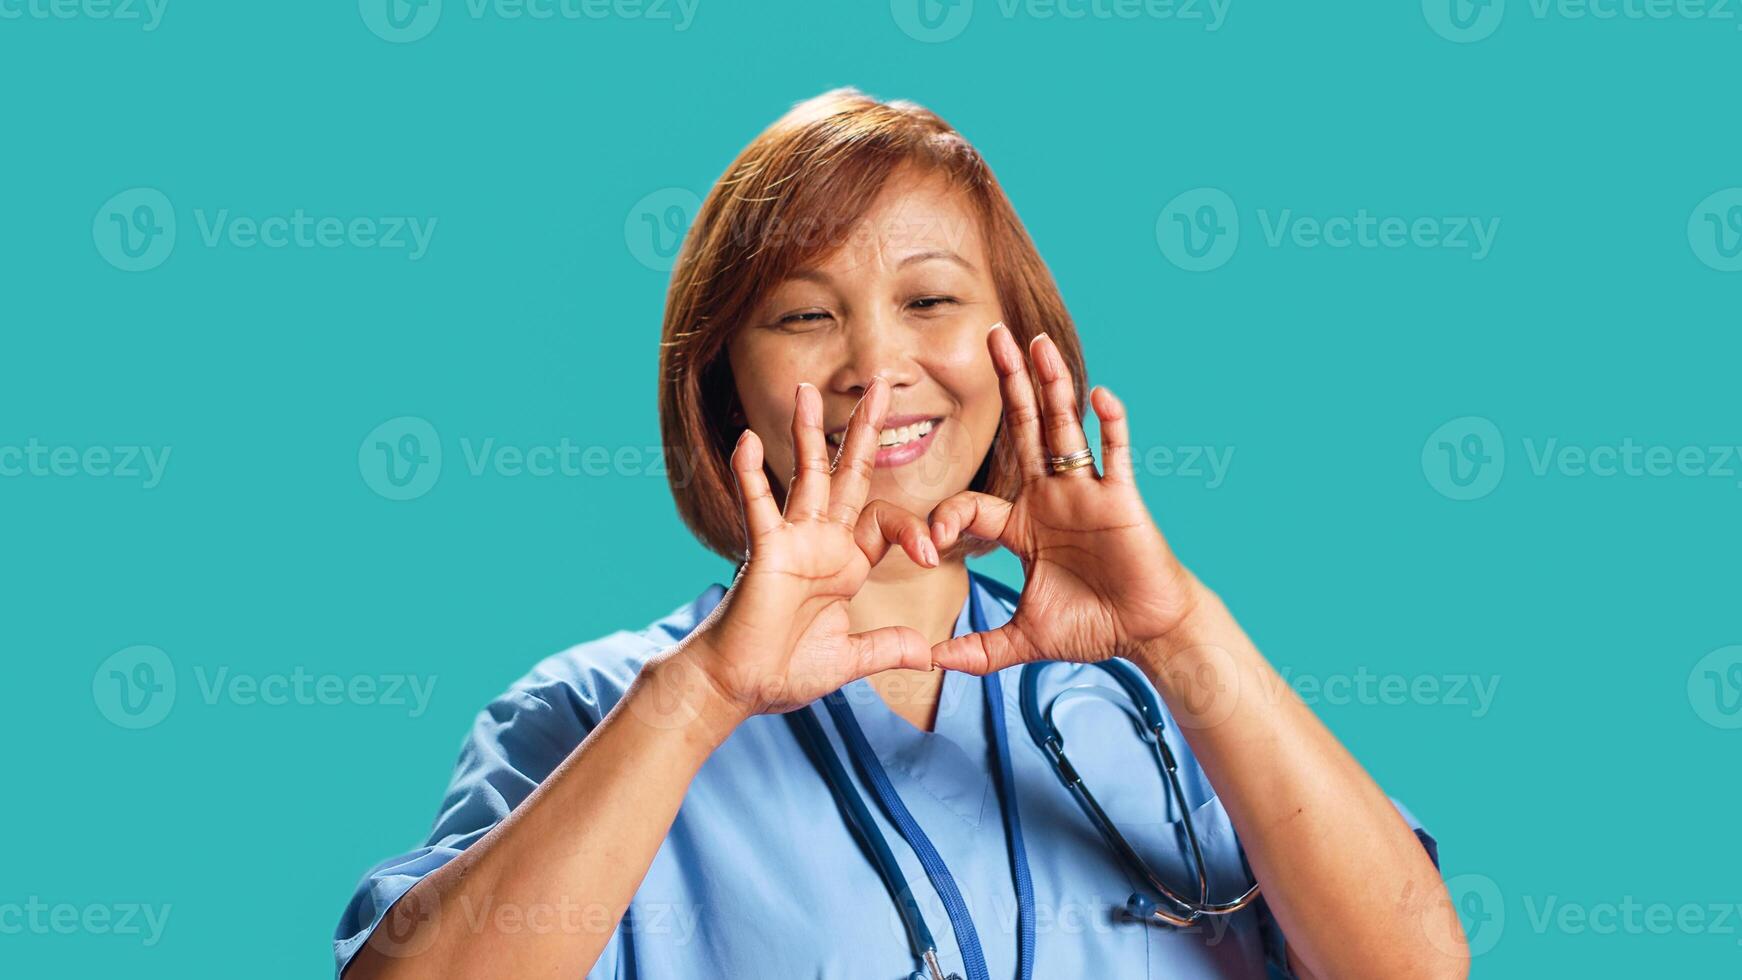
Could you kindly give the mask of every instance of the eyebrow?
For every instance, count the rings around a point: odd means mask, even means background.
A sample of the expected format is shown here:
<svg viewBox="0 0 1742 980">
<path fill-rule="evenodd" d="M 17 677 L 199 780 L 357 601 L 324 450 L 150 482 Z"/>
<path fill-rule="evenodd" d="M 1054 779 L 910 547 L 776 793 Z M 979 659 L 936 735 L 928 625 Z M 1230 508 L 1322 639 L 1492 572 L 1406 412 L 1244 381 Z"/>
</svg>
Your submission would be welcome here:
<svg viewBox="0 0 1742 980">
<path fill-rule="evenodd" d="M 903 268 L 922 262 L 941 259 L 952 262 L 971 272 L 975 271 L 975 267 L 969 262 L 953 251 L 946 249 L 933 249 L 911 254 L 897 263 L 896 268 Z M 832 284 L 833 278 L 826 273 L 813 267 L 796 270 L 789 275 L 788 279 L 814 282 L 826 285 Z"/>
<path fill-rule="evenodd" d="M 899 268 L 925 261 L 937 259 L 942 259 L 953 262 L 970 271 L 974 271 L 973 265 L 956 253 L 947 249 L 934 249 L 912 254 L 901 260 L 897 267 Z"/>
</svg>

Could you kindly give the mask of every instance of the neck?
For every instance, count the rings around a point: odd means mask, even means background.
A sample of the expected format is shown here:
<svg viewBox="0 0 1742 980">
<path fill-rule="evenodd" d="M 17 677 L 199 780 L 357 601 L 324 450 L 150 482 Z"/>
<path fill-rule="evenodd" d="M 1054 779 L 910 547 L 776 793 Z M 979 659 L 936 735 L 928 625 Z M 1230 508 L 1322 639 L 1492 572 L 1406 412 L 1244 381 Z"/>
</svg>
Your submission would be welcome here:
<svg viewBox="0 0 1742 980">
<path fill-rule="evenodd" d="M 909 561 L 905 554 L 893 549 L 875 569 L 849 605 L 849 628 L 855 633 L 888 626 L 907 626 L 917 631 L 931 644 L 951 638 L 961 609 L 968 596 L 969 578 L 964 560 L 945 561 L 935 568 L 924 568 Z M 891 711 L 925 732 L 933 729 L 944 676 L 944 670 L 927 671 L 896 669 L 869 675 L 866 681 L 879 693 Z"/>
</svg>

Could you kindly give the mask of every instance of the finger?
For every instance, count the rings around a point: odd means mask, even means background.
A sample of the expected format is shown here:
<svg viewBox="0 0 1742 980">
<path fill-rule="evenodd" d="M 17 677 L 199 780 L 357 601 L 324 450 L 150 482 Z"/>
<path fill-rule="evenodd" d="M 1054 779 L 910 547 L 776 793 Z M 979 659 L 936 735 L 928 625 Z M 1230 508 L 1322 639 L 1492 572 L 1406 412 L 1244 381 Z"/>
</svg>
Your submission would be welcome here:
<svg viewBox="0 0 1742 980">
<path fill-rule="evenodd" d="M 1134 484 L 1134 470 L 1131 453 L 1127 414 L 1123 404 L 1106 386 L 1099 386 L 1091 391 L 1090 400 L 1100 424 L 1103 478 L 1117 482 Z"/>
<path fill-rule="evenodd" d="M 1043 332 L 1030 343 L 1030 351 L 1040 382 L 1044 432 L 1049 455 L 1064 456 L 1086 449 L 1088 444 L 1081 422 L 1073 380 L 1063 358 L 1052 339 Z M 1095 475 L 1093 462 L 1055 474 L 1072 478 Z"/>
<path fill-rule="evenodd" d="M 890 669 L 902 668 L 916 670 L 928 670 L 932 668 L 931 649 L 923 635 L 913 628 L 904 626 L 890 626 L 852 635 L 848 637 L 855 660 L 856 676 L 860 677 Z"/>
<path fill-rule="evenodd" d="M 930 530 L 932 543 L 941 551 L 953 547 L 963 533 L 1003 543 L 1012 510 L 1012 504 L 1003 498 L 974 491 L 962 491 L 945 500 L 934 508 L 930 516 Z"/>
<path fill-rule="evenodd" d="M 753 540 L 780 525 L 782 518 L 769 484 L 763 465 L 763 448 L 760 439 L 752 430 L 746 429 L 741 435 L 730 458 L 749 539 Z"/>
<path fill-rule="evenodd" d="M 899 546 L 915 563 L 925 567 L 936 567 L 939 561 L 938 552 L 930 537 L 925 521 L 903 508 L 883 500 L 873 500 L 859 517 L 854 528 L 855 541 L 874 568 L 882 559 L 891 545 Z"/>
<path fill-rule="evenodd" d="M 1010 439 L 1018 470 L 1024 482 L 1045 476 L 1047 472 L 1039 426 L 1039 415 L 1034 392 L 1021 351 L 1009 329 L 1000 322 L 992 327 L 986 339 L 999 377 L 1004 407 L 1004 426 L 1006 437 Z"/>
<path fill-rule="evenodd" d="M 1020 632 L 1011 623 L 990 631 L 969 633 L 931 646 L 930 659 L 938 666 L 967 673 L 982 675 L 1041 658 Z"/>
<path fill-rule="evenodd" d="M 795 521 L 819 517 L 828 503 L 829 465 L 825 438 L 822 431 L 822 411 L 820 394 L 814 386 L 801 381 L 797 387 L 791 430 L 794 453 L 794 473 L 788 491 L 785 514 L 787 519 Z"/>
<path fill-rule="evenodd" d="M 835 460 L 828 507 L 830 518 L 851 526 L 855 525 L 869 492 L 881 426 L 888 408 L 888 384 L 881 376 L 872 379 L 855 407 L 847 425 L 841 449 Z"/>
</svg>

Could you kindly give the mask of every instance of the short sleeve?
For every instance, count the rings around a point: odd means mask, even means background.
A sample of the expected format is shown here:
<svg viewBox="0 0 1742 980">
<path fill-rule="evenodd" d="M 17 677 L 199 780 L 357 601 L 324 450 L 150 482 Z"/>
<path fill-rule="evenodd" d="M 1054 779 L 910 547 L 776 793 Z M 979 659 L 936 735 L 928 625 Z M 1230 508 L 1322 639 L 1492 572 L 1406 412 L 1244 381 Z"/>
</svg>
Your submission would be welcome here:
<svg viewBox="0 0 1742 980">
<path fill-rule="evenodd" d="M 377 864 L 361 879 L 335 931 L 334 952 L 338 977 L 371 936 L 392 907 L 426 875 L 442 867 L 502 821 L 585 737 L 600 716 L 561 692 L 577 693 L 574 689 L 555 685 L 542 688 L 516 688 L 499 697 L 477 716 L 466 739 L 432 831 L 423 846 Z M 610 947 L 599 961 L 603 965 L 616 959 Z"/>
<path fill-rule="evenodd" d="M 1270 977 L 1294 980 L 1295 974 L 1289 969 L 1286 939 L 1267 903 L 1261 899 L 1257 904 L 1259 919 L 1259 927 Z M 1437 840 L 1427 832 L 1410 810 L 1396 799 L 1391 799 L 1393 804 L 1419 840 L 1437 869 L 1439 865 Z"/>
</svg>

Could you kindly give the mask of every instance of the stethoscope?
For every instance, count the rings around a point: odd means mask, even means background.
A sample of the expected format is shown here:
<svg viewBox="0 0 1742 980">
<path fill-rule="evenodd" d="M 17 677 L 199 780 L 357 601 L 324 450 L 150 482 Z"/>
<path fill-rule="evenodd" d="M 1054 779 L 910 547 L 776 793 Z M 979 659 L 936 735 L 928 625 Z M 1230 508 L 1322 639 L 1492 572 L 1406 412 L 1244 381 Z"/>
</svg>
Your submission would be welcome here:
<svg viewBox="0 0 1742 980">
<path fill-rule="evenodd" d="M 1020 672 L 1020 705 L 1028 731 L 1107 843 L 1155 894 L 1134 893 L 1125 908 L 1134 918 L 1185 927 L 1210 916 L 1229 915 L 1249 905 L 1260 892 L 1256 883 L 1232 903 L 1210 903 L 1206 864 L 1177 773 L 1177 763 L 1164 738 L 1166 716 L 1159 701 L 1138 670 L 1121 659 L 1097 664 L 1114 678 L 1135 706 L 1120 704 L 1106 687 L 1080 684 L 1057 694 L 1044 710 L 1039 707 L 1038 684 L 1045 670 L 1059 662 L 1034 662 Z M 1115 704 L 1131 716 L 1143 740 L 1151 745 L 1181 814 L 1197 879 L 1197 900 L 1188 899 L 1169 888 L 1118 831 L 1069 761 L 1053 715 L 1061 701 L 1091 696 Z M 824 776 L 853 833 L 867 850 L 898 910 L 919 966 L 909 980 L 962 980 L 961 975 L 943 973 L 934 937 L 888 844 L 825 733 L 815 704 L 786 715 L 803 745 Z M 820 701 L 833 720 L 860 778 L 871 787 L 884 814 L 914 851 L 948 914 L 969 980 L 989 980 L 982 948 L 968 908 L 945 863 L 896 792 L 842 692 L 836 691 Z M 1018 907 L 1018 974 L 1021 980 L 1032 980 L 1035 938 L 1035 910 L 1032 884 L 1016 799 L 1001 685 L 996 672 L 981 678 Z M 970 581 L 970 619 L 974 632 L 987 629 L 979 593 Z M 999 583 L 981 579 L 985 587 L 1012 604 L 1017 597 Z"/>
</svg>

